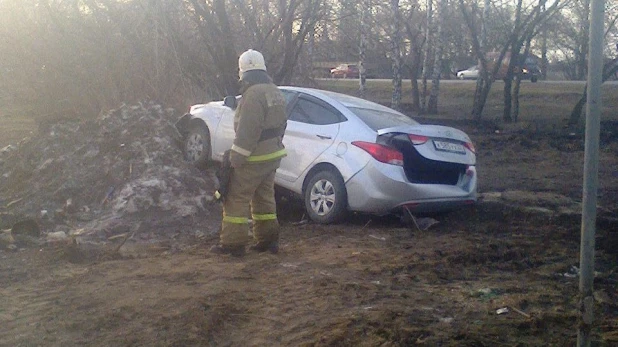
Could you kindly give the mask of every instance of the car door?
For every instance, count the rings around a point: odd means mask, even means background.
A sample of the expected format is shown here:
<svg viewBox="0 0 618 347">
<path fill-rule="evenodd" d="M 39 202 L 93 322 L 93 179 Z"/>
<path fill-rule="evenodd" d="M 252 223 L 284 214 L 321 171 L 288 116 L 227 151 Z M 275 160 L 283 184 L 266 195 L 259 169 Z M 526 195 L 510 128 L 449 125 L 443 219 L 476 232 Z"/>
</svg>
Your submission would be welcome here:
<svg viewBox="0 0 618 347">
<path fill-rule="evenodd" d="M 289 112 L 287 126 L 283 141 L 288 154 L 282 161 L 277 173 L 277 178 L 291 182 L 296 181 L 311 165 L 319 156 L 333 144 L 339 131 L 340 124 L 347 119 L 331 105 L 317 98 L 302 93 L 298 98 Z"/>
<path fill-rule="evenodd" d="M 212 133 L 212 151 L 213 159 L 217 160 L 221 160 L 225 151 L 230 149 L 233 143 L 235 137 L 234 124 L 234 117 L 235 111 L 221 103 L 221 112 L 217 115 L 218 121 L 216 129 L 211 129 Z"/>
<path fill-rule="evenodd" d="M 226 107 L 221 101 L 218 106 L 222 109 L 212 117 L 216 120 L 216 125 L 215 129 L 211 129 L 212 133 L 212 156 L 214 160 L 218 161 L 222 160 L 224 152 L 232 147 L 235 136 L 234 124 L 235 110 L 227 106 Z M 289 115 L 291 107 L 296 98 L 299 93 L 282 90 L 286 100 L 286 113 Z M 237 104 L 241 101 L 241 96 L 236 96 L 236 102 Z"/>
</svg>

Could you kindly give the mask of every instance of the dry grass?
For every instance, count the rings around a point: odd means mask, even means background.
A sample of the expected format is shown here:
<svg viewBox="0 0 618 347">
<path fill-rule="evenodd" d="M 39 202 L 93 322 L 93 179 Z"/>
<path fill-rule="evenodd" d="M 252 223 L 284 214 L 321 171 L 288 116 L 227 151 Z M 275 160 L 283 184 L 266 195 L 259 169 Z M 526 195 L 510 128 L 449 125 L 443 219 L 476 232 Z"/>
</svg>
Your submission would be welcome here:
<svg viewBox="0 0 618 347">
<path fill-rule="evenodd" d="M 525 81 L 521 85 L 519 123 L 509 127 L 549 127 L 564 123 L 583 92 L 584 85 L 580 83 L 532 83 Z M 446 81 L 440 85 L 441 91 L 439 102 L 439 114 L 425 117 L 461 120 L 469 119 L 475 85 L 473 82 Z M 36 129 L 36 121 L 26 112 L 13 111 L 8 113 L 4 107 L 4 113 L 0 109 L 0 148 L 10 144 L 14 144 L 26 136 L 30 136 L 32 131 Z M 500 121 L 503 109 L 503 82 L 495 82 L 491 92 L 484 113 L 483 120 Z M 618 119 L 618 84 L 605 84 L 602 89 L 602 119 Z M 392 85 L 390 81 L 382 80 L 367 80 L 367 98 L 386 105 L 390 105 Z M 358 88 L 358 80 L 322 80 L 317 83 L 320 88 L 356 95 Z M 410 94 L 411 85 L 407 80 L 403 86 L 403 104 L 411 104 Z"/>
<path fill-rule="evenodd" d="M 519 119 L 521 123 L 542 122 L 540 123 L 555 122 L 563 123 L 569 116 L 573 107 L 579 100 L 584 90 L 584 83 L 532 83 L 525 81 L 521 83 L 520 98 L 520 112 Z M 444 81 L 440 85 L 439 114 L 434 117 L 454 119 L 469 119 L 475 87 L 475 82 Z M 503 110 L 503 82 L 497 81 L 492 87 L 483 116 L 484 120 L 501 120 Z M 618 84 L 605 84 L 602 88 L 602 119 L 618 119 L 618 113 L 614 110 L 618 109 Z M 392 85 L 390 81 L 380 80 L 367 80 L 367 98 L 386 105 L 390 104 Z M 357 94 L 358 84 L 357 80 L 323 80 L 318 84 L 322 88 L 354 95 Z M 403 104 L 411 104 L 411 86 L 409 82 L 403 84 Z"/>
<path fill-rule="evenodd" d="M 32 118 L 22 115 L 4 115 L 0 114 L 0 149 L 10 144 L 15 144 L 25 137 L 30 136 L 31 132 L 36 129 L 36 125 Z"/>
</svg>

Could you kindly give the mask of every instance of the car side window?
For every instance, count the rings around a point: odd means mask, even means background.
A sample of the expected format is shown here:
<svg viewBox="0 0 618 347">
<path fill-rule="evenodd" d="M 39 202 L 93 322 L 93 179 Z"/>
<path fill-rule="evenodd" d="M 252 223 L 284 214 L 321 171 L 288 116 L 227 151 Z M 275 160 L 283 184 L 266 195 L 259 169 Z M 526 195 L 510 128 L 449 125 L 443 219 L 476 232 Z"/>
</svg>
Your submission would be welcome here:
<svg viewBox="0 0 618 347">
<path fill-rule="evenodd" d="M 286 105 L 290 105 L 295 99 L 297 95 L 297 93 L 290 91 L 285 90 L 281 90 L 281 91 L 284 96 L 286 103 Z"/>
<path fill-rule="evenodd" d="M 335 109 L 314 101 L 304 98 L 300 98 L 292 110 L 289 116 L 289 120 L 318 125 L 323 125 L 339 123 L 344 120 L 344 117 Z"/>
<path fill-rule="evenodd" d="M 298 96 L 298 93 L 292 91 L 282 90 L 281 91 L 284 96 L 286 103 L 286 114 L 288 114 L 288 119 L 292 107 L 294 104 L 294 102 Z"/>
</svg>

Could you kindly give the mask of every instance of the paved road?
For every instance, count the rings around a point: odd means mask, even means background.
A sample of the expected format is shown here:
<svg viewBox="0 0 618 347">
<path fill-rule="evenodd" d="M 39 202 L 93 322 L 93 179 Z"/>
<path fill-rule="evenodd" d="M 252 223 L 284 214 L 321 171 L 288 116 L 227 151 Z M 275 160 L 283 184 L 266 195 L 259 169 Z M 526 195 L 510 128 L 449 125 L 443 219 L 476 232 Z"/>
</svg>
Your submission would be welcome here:
<svg viewBox="0 0 618 347">
<path fill-rule="evenodd" d="M 541 84 L 577 84 L 584 85 L 587 81 L 577 81 L 555 80 L 548 80 L 546 81 L 541 81 L 535 82 Z M 476 80 L 468 80 L 448 79 L 444 79 L 439 82 L 444 83 L 455 83 L 453 84 L 462 83 L 476 83 Z M 606 81 L 604 84 L 615 86 L 618 86 L 618 81 Z M 390 79 L 372 79 L 368 81 L 390 82 Z M 334 80 L 331 78 L 318 78 L 318 80 Z M 404 83 L 410 83 L 410 79 L 405 79 L 401 81 Z M 503 80 L 496 80 L 495 83 L 503 83 Z M 527 83 L 531 83 L 530 81 L 525 80 L 521 82 Z M 353 81 L 353 79 L 348 79 L 345 81 Z M 419 80 L 419 84 L 422 82 Z"/>
</svg>

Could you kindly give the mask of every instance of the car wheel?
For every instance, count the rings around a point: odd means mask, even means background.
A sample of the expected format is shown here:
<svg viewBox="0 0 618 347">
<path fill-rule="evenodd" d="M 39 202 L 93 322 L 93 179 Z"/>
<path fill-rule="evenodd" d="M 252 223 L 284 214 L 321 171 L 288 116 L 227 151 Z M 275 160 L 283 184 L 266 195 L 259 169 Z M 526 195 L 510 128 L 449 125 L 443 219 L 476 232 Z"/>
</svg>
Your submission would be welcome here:
<svg viewBox="0 0 618 347">
<path fill-rule="evenodd" d="M 321 224 L 329 224 L 340 220 L 344 217 L 347 210 L 347 194 L 343 180 L 339 174 L 335 172 L 327 170 L 323 170 L 316 173 L 311 177 L 305 190 L 304 195 L 305 208 L 311 220 Z"/>
<path fill-rule="evenodd" d="M 537 76 L 532 76 L 531 78 L 531 82 L 534 83 L 536 83 L 538 80 Z"/>
<path fill-rule="evenodd" d="M 464 75 L 459 75 L 458 78 L 460 80 L 464 80 L 465 79 Z"/>
<path fill-rule="evenodd" d="M 198 167 L 205 167 L 208 163 L 210 151 L 210 137 L 209 132 L 206 126 L 200 125 L 192 128 L 185 139 L 184 149 L 186 160 Z"/>
</svg>

